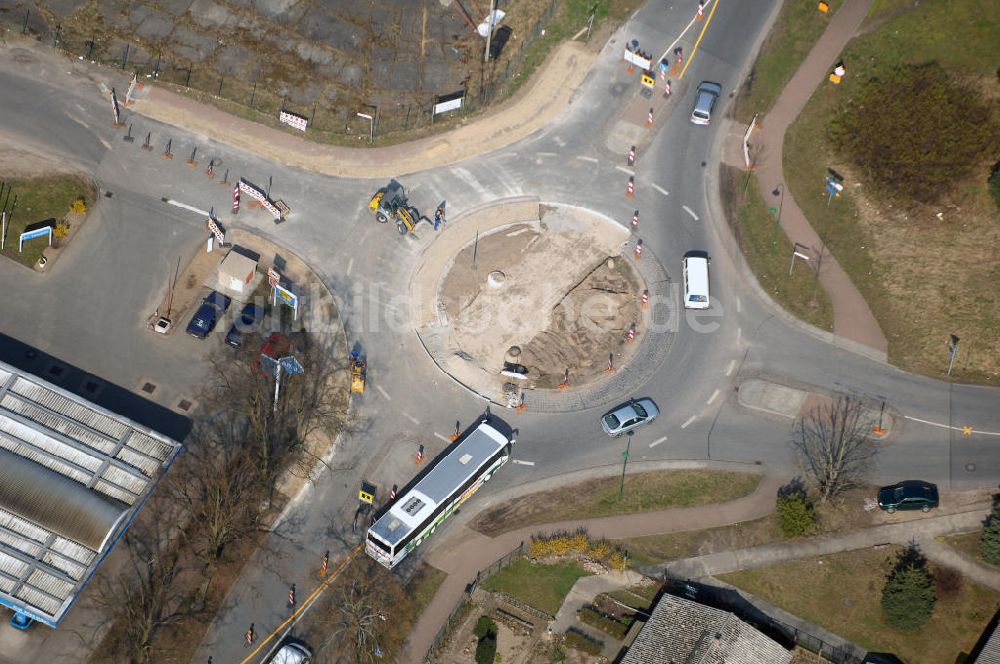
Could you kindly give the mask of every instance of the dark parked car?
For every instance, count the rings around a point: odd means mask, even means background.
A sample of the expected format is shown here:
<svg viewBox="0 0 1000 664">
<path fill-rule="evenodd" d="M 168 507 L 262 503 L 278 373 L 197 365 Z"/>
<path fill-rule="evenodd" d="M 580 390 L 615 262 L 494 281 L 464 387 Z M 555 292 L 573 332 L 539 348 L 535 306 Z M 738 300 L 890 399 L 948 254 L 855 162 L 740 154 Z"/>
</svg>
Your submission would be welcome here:
<svg viewBox="0 0 1000 664">
<path fill-rule="evenodd" d="M 204 300 L 186 328 L 188 334 L 204 340 L 214 328 L 220 318 L 230 305 L 231 300 L 228 296 L 212 291 Z"/>
<path fill-rule="evenodd" d="M 489 56 L 489 60 L 497 60 L 512 35 L 512 29 L 508 26 L 504 25 L 496 29 L 493 35 L 490 43 Z"/>
<path fill-rule="evenodd" d="M 915 480 L 907 480 L 880 489 L 878 495 L 878 503 L 880 508 L 890 513 L 906 510 L 914 510 L 919 509 L 926 512 L 939 505 L 939 494 L 936 485 L 923 481 Z"/>
<path fill-rule="evenodd" d="M 653 420 L 659 415 L 659 411 L 655 404 L 649 399 L 632 400 L 616 408 L 601 418 L 602 427 L 609 436 L 616 437 L 635 429 Z"/>
<path fill-rule="evenodd" d="M 244 340 L 245 336 L 253 332 L 263 317 L 263 309 L 255 304 L 249 302 L 242 309 L 239 317 L 230 328 L 225 337 L 225 342 L 229 345 L 235 348 L 239 348 Z"/>
</svg>

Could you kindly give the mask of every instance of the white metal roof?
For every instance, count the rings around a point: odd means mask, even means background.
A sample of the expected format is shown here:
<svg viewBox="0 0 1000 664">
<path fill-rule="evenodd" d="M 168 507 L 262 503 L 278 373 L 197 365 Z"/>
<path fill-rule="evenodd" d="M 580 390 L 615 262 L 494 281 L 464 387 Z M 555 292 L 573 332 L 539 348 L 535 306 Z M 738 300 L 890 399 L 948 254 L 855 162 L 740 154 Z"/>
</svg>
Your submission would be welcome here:
<svg viewBox="0 0 1000 664">
<path fill-rule="evenodd" d="M 162 473 L 180 450 L 180 443 L 108 411 L 32 375 L 0 362 L 0 602 L 55 627 L 114 542 L 122 533 Z"/>
</svg>

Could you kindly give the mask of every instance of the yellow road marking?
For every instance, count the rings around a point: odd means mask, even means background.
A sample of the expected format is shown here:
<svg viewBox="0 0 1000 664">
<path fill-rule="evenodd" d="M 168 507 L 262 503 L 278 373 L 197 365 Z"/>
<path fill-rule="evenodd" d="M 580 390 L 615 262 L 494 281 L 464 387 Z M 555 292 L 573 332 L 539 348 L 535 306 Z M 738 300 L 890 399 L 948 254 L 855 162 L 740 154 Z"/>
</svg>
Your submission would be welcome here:
<svg viewBox="0 0 1000 664">
<path fill-rule="evenodd" d="M 242 660 L 240 664 L 246 664 L 252 659 L 282 630 L 308 608 L 310 604 L 323 590 L 327 588 L 332 581 L 336 579 L 343 570 L 357 555 L 361 550 L 362 545 L 358 544 L 336 568 L 331 574 L 326 577 L 292 615 L 274 630 L 247 656 Z"/>
<path fill-rule="evenodd" d="M 715 0 L 709 13 L 706 19 L 702 30 L 699 35 L 693 48 L 690 56 L 685 63 L 677 80 L 682 80 L 688 67 L 693 60 L 699 45 L 711 21 L 715 11 L 719 4 L 720 0 Z"/>
</svg>

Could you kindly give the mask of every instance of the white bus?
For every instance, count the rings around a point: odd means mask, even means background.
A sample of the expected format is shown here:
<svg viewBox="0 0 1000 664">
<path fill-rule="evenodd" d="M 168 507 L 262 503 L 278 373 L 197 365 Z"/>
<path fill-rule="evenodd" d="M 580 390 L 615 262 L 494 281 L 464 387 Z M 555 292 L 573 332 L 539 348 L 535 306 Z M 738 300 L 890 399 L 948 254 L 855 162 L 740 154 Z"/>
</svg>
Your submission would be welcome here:
<svg viewBox="0 0 1000 664">
<path fill-rule="evenodd" d="M 489 480 L 494 472 L 508 461 L 515 441 L 493 426 L 488 415 L 473 429 L 466 431 L 460 439 L 433 462 L 414 484 L 403 491 L 372 525 L 368 530 L 365 547 L 366 552 L 385 567 L 392 569 L 427 537 L 485 482 Z"/>
</svg>

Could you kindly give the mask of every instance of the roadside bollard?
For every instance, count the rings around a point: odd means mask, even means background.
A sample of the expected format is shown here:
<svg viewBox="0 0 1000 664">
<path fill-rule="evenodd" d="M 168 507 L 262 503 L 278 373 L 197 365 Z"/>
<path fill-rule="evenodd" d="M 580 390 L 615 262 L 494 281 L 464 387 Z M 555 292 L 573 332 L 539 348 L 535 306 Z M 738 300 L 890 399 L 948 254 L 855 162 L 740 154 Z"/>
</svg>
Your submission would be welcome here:
<svg viewBox="0 0 1000 664">
<path fill-rule="evenodd" d="M 634 165 L 636 157 L 636 148 L 633 144 L 630 149 L 628 153 L 627 160 L 627 165 L 630 167 Z"/>
<path fill-rule="evenodd" d="M 637 230 L 637 228 L 639 221 L 639 211 L 635 209 L 631 222 L 631 226 L 633 231 Z"/>
<path fill-rule="evenodd" d="M 634 176 L 630 176 L 627 185 L 627 197 L 631 199 L 634 195 Z"/>
</svg>

